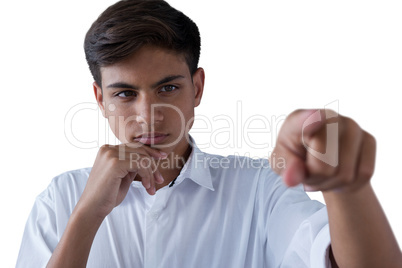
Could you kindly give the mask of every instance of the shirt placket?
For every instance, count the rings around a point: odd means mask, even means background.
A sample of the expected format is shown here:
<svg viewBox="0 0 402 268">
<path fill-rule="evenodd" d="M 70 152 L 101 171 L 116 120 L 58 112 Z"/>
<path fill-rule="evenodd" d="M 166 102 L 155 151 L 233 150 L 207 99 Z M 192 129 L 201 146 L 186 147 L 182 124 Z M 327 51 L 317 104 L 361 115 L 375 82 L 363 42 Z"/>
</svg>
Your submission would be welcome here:
<svg viewBox="0 0 402 268">
<path fill-rule="evenodd" d="M 164 188 L 157 191 L 154 201 L 150 208 L 146 213 L 145 218 L 145 235 L 144 258 L 144 268 L 154 268 L 158 267 L 158 263 L 162 253 L 163 255 L 163 249 L 158 241 L 158 237 L 162 234 L 160 233 L 161 228 L 158 224 L 158 220 L 163 210 L 166 206 L 166 201 L 168 189 Z"/>
</svg>

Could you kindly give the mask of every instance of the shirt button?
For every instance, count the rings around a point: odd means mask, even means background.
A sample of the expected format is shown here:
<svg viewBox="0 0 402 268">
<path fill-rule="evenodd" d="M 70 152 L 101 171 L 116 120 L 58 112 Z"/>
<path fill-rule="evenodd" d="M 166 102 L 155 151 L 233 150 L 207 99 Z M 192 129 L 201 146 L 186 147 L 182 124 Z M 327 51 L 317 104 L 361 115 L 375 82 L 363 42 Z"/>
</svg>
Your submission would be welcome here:
<svg viewBox="0 0 402 268">
<path fill-rule="evenodd" d="M 152 212 L 150 216 L 153 220 L 157 220 L 159 216 L 159 213 L 157 212 Z"/>
</svg>

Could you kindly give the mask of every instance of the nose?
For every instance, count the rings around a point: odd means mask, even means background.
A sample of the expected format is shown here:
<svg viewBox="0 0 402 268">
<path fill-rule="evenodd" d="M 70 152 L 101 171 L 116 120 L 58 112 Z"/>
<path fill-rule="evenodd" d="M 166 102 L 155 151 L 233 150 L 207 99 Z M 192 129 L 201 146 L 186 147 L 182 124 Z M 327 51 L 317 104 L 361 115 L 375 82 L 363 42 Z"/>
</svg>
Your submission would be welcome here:
<svg viewBox="0 0 402 268">
<path fill-rule="evenodd" d="M 135 105 L 137 117 L 137 122 L 144 125 L 152 126 L 155 124 L 160 123 L 163 119 L 163 114 L 161 110 L 161 104 L 160 106 L 156 97 L 149 93 L 149 94 L 143 93 L 137 100 L 134 105 Z"/>
</svg>

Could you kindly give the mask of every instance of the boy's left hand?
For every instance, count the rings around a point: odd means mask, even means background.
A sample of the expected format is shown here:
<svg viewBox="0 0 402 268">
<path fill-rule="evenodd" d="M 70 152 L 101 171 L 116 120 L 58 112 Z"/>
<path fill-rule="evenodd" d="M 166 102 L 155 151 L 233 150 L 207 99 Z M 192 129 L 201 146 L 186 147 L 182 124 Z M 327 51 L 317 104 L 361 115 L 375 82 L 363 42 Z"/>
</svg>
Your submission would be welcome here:
<svg viewBox="0 0 402 268">
<path fill-rule="evenodd" d="M 376 142 L 373 136 L 361 129 L 357 123 L 350 118 L 344 117 L 331 110 L 297 110 L 287 117 L 280 131 L 275 148 L 270 157 L 271 166 L 275 172 L 281 175 L 288 186 L 294 186 L 303 182 L 306 191 L 328 191 L 332 190 L 347 191 L 353 191 L 368 183 L 374 171 L 375 162 Z"/>
</svg>

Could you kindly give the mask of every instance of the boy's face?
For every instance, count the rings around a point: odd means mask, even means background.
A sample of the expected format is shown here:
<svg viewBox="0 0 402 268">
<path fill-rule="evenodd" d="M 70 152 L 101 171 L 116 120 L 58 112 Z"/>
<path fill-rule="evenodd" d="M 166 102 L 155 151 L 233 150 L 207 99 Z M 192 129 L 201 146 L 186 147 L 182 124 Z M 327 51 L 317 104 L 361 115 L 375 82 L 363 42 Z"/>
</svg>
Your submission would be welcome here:
<svg viewBox="0 0 402 268">
<path fill-rule="evenodd" d="M 101 68 L 102 82 L 102 89 L 94 82 L 94 89 L 96 98 L 104 116 L 109 119 L 109 124 L 113 132 L 122 143 L 137 142 L 159 148 L 167 153 L 174 152 L 181 155 L 186 151 L 188 146 L 187 135 L 193 123 L 194 108 L 200 104 L 204 83 L 204 71 L 200 68 L 192 77 L 184 57 L 168 50 L 151 46 L 144 46 L 130 57 L 116 64 Z"/>
</svg>

